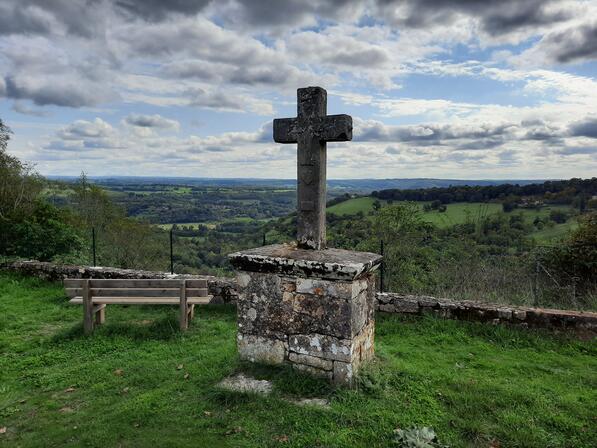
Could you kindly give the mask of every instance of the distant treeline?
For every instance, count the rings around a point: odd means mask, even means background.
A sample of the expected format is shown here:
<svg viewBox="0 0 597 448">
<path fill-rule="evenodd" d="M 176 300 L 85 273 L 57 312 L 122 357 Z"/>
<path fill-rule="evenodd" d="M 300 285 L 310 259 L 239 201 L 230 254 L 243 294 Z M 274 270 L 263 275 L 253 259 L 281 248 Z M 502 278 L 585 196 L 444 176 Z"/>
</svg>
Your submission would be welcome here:
<svg viewBox="0 0 597 448">
<path fill-rule="evenodd" d="M 371 196 L 383 200 L 408 201 L 439 201 L 444 204 L 456 202 L 483 202 L 501 200 L 514 197 L 539 197 L 551 203 L 570 203 L 576 196 L 585 196 L 588 201 L 592 196 L 597 195 L 597 178 L 588 179 L 573 178 L 569 180 L 551 181 L 535 184 L 522 185 L 514 184 L 506 184 L 486 186 L 456 186 L 441 188 L 419 189 L 390 189 L 371 192 Z"/>
</svg>

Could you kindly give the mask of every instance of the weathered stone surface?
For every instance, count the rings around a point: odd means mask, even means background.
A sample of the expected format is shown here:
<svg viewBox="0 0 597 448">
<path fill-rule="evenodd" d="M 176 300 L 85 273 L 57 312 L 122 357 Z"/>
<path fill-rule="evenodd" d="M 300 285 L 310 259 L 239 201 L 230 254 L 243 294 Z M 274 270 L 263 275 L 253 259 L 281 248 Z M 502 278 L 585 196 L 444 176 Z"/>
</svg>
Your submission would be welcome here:
<svg viewBox="0 0 597 448">
<path fill-rule="evenodd" d="M 287 350 L 287 344 L 283 341 L 276 339 L 260 336 L 238 333 L 237 338 L 237 345 L 240 359 L 252 362 L 256 362 L 273 365 L 281 364 L 284 362 Z"/>
<path fill-rule="evenodd" d="M 296 280 L 296 292 L 288 292 L 292 284 L 286 277 L 281 277 L 275 274 L 251 273 L 249 281 L 244 281 L 245 287 L 239 292 L 238 311 L 238 325 L 243 333 L 258 334 L 269 336 L 280 334 L 305 333 L 322 333 L 348 338 L 359 332 L 368 316 L 366 296 L 362 290 L 360 295 L 364 296 L 355 301 L 336 297 L 331 293 L 338 292 L 345 298 L 346 291 L 359 290 L 350 286 L 342 285 L 336 288 L 332 281 L 320 280 L 309 282 L 307 288 L 301 278 Z M 297 291 L 311 291 L 318 294 L 302 294 Z M 366 286 L 368 282 L 359 282 Z"/>
<path fill-rule="evenodd" d="M 418 302 L 416 298 L 404 298 L 404 299 L 393 302 L 394 312 L 405 313 L 419 313 L 419 306 Z"/>
<path fill-rule="evenodd" d="M 333 372 L 333 381 L 338 384 L 344 384 L 351 385 L 353 381 L 355 372 L 351 363 L 347 363 L 340 361 L 334 361 Z"/>
<path fill-rule="evenodd" d="M 353 345 L 351 339 L 341 339 L 331 336 L 319 334 L 294 334 L 296 335 L 289 335 L 288 343 L 290 352 L 333 360 L 339 360 L 347 362 L 351 362 Z"/>
<path fill-rule="evenodd" d="M 303 407 L 312 407 L 324 409 L 331 409 L 330 402 L 329 400 L 321 398 L 301 398 L 297 399 L 291 398 L 286 398 L 285 401 Z"/>
<path fill-rule="evenodd" d="M 426 296 L 422 297 L 392 293 L 379 293 L 377 297 L 377 309 L 383 312 L 414 313 L 433 312 L 442 317 L 446 318 L 487 322 L 495 325 L 505 323 L 525 327 L 546 328 L 558 331 L 563 330 L 574 333 L 578 337 L 584 339 L 591 339 L 597 336 L 597 313 L 562 310 L 521 307 L 506 307 L 502 305 L 464 300 L 436 299 Z M 435 306 L 428 306 L 435 302 Z"/>
<path fill-rule="evenodd" d="M 526 311 L 522 310 L 513 310 L 513 316 L 516 320 L 523 321 L 526 319 Z"/>
<path fill-rule="evenodd" d="M 274 140 L 279 143 L 298 143 L 298 169 L 297 202 L 298 206 L 297 223 L 297 238 L 299 247 L 319 250 L 325 248 L 326 244 L 325 218 L 326 206 L 326 141 L 346 141 L 352 139 L 352 118 L 347 115 L 339 115 L 327 116 L 327 92 L 320 87 L 308 87 L 297 90 L 297 118 L 275 119 L 273 123 Z"/>
<path fill-rule="evenodd" d="M 295 369 L 309 374 L 313 376 L 323 378 L 332 379 L 334 373 L 331 371 L 320 369 L 304 364 L 292 363 L 291 366 Z"/>
<path fill-rule="evenodd" d="M 496 311 L 498 312 L 498 316 L 500 319 L 509 320 L 512 318 L 512 310 L 508 308 L 500 308 Z"/>
<path fill-rule="evenodd" d="M 358 336 L 353 339 L 353 366 L 357 366 L 374 358 L 374 342 L 375 322 L 372 320 L 366 325 Z M 360 362 L 358 363 L 354 362 L 357 358 Z"/>
<path fill-rule="evenodd" d="M 349 251 L 338 249 L 329 249 L 318 251 L 300 249 L 288 244 L 278 244 L 237 252 L 229 255 L 230 262 L 237 270 L 244 271 L 280 274 L 286 276 L 314 279 L 318 278 L 332 280 L 342 280 L 351 281 L 361 277 L 378 268 L 382 258 L 379 254 Z"/>
<path fill-rule="evenodd" d="M 217 387 L 233 392 L 248 393 L 253 393 L 267 395 L 271 393 L 272 389 L 272 385 L 270 381 L 264 380 L 258 380 L 254 378 L 246 376 L 242 373 L 227 378 L 218 383 Z"/>
<path fill-rule="evenodd" d="M 318 357 L 301 354 L 290 352 L 289 355 L 289 361 L 298 364 L 302 364 L 324 370 L 332 370 L 333 362 L 330 360 Z"/>
</svg>

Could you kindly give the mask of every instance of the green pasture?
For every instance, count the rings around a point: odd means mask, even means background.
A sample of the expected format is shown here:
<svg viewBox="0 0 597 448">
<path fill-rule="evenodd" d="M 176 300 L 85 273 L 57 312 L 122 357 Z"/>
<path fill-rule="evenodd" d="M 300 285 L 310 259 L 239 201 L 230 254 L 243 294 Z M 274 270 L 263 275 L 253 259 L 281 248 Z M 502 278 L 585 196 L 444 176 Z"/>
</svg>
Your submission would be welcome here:
<svg viewBox="0 0 597 448">
<path fill-rule="evenodd" d="M 180 334 L 176 320 L 177 307 L 108 306 L 107 323 L 87 338 L 82 334 L 82 307 L 67 304 L 61 285 L 0 273 L 0 447 L 288 447 L 365 448 L 392 447 L 393 429 L 432 426 L 443 443 L 453 447 L 594 447 L 597 439 L 597 350 L 595 345 L 541 332 L 472 323 L 440 320 L 432 317 L 409 318 L 381 314 L 377 316 L 376 344 L 377 360 L 363 371 L 354 389 L 332 387 L 322 380 L 315 380 L 288 369 L 246 366 L 238 361 L 235 347 L 236 319 L 234 307 L 218 305 L 200 307 L 188 332 Z M 269 397 L 220 391 L 215 385 L 224 378 L 240 370 L 273 382 L 275 388 Z M 287 398 L 317 397 L 330 399 L 330 410 L 289 404 Z"/>
</svg>

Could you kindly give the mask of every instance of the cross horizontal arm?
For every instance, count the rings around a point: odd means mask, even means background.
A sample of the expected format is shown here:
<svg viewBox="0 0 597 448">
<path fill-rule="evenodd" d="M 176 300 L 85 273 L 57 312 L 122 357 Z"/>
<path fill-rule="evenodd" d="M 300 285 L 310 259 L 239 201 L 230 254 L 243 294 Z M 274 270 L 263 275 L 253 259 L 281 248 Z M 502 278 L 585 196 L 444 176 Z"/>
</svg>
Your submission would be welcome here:
<svg viewBox="0 0 597 448">
<path fill-rule="evenodd" d="M 280 119 L 273 119 L 273 131 L 274 141 L 278 143 L 297 143 L 298 139 L 299 132 L 298 127 L 298 118 L 284 118 Z"/>
<path fill-rule="evenodd" d="M 336 141 L 347 141 L 352 140 L 352 117 L 344 114 L 338 115 L 330 115 L 323 118 L 323 122 L 320 127 L 319 136 L 321 141 L 335 142 Z"/>
<path fill-rule="evenodd" d="M 338 115 L 331 115 L 323 117 L 311 117 L 307 119 L 292 118 L 274 119 L 273 123 L 274 137 L 274 141 L 278 143 L 296 143 L 302 133 L 307 133 L 320 141 L 324 142 L 347 141 L 352 139 L 352 117 L 344 114 Z"/>
</svg>

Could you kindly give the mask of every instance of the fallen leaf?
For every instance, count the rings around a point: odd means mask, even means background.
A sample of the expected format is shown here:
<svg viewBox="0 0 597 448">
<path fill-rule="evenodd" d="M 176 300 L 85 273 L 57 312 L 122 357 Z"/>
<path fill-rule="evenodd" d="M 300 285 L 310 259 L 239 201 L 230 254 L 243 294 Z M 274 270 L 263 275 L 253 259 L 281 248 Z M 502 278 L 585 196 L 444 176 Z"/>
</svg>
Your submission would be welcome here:
<svg viewBox="0 0 597 448">
<path fill-rule="evenodd" d="M 73 409 L 71 407 L 67 406 L 64 407 L 60 409 L 59 410 L 60 413 L 69 413 L 73 412 Z"/>
<path fill-rule="evenodd" d="M 134 427 L 137 428 L 141 427 L 140 426 L 140 423 L 134 423 Z"/>
<path fill-rule="evenodd" d="M 190 376 L 189 372 L 188 374 L 187 372 L 184 376 L 184 379 L 188 379 Z"/>
<path fill-rule="evenodd" d="M 125 372 L 121 369 L 117 369 L 112 373 L 117 376 L 122 376 L 124 373 Z"/>
<path fill-rule="evenodd" d="M 239 426 L 240 427 L 236 427 L 227 431 L 226 431 L 225 435 L 228 435 L 237 434 L 243 431 L 243 428 Z"/>
<path fill-rule="evenodd" d="M 275 440 L 283 443 L 288 442 L 289 439 L 287 435 L 281 435 L 279 436 L 275 436 L 274 439 Z"/>
<path fill-rule="evenodd" d="M 209 411 L 205 411 L 202 413 L 206 416 L 210 416 L 213 414 Z"/>
<path fill-rule="evenodd" d="M 0 430 L 0 434 L 5 434 L 7 431 L 7 427 L 1 427 Z"/>
<path fill-rule="evenodd" d="M 18 402 L 21 404 L 22 404 L 26 403 L 26 399 L 23 399 Z"/>
<path fill-rule="evenodd" d="M 72 387 L 70 387 L 64 390 L 66 391 L 63 392 L 67 393 L 74 392 L 76 389 L 75 388 L 71 386 Z"/>
<path fill-rule="evenodd" d="M 178 370 L 182 370 L 184 366 L 182 365 L 184 364 L 179 364 L 176 369 Z"/>
<path fill-rule="evenodd" d="M 122 393 L 125 394 L 129 392 L 129 387 L 126 387 L 122 389 Z"/>
</svg>

